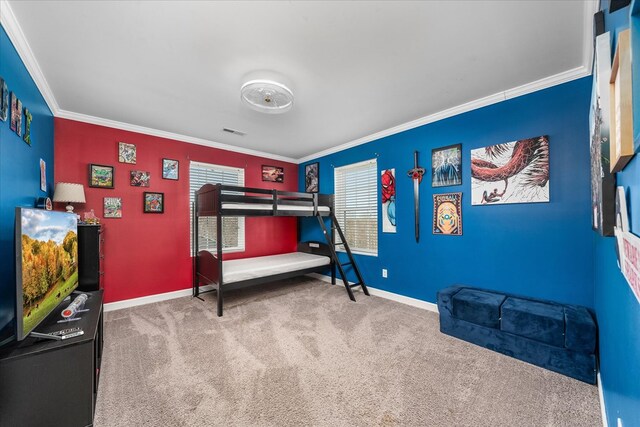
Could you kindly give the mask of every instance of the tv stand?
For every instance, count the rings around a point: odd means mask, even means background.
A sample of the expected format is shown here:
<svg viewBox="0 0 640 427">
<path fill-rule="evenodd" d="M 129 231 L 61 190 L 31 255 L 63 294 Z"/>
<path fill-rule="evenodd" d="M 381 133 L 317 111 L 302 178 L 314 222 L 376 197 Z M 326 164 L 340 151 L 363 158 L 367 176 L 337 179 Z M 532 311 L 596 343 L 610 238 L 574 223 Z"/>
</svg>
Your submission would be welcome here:
<svg viewBox="0 0 640 427">
<path fill-rule="evenodd" d="M 87 426 L 92 425 L 97 395 L 103 344 L 103 290 L 92 292 L 85 292 L 89 297 L 84 307 L 91 310 L 83 314 L 82 318 L 72 325 L 85 331 L 83 335 L 63 340 L 46 340 L 28 337 L 22 341 L 9 344 L 0 350 L 0 426 Z M 56 322 L 66 305 L 61 303 L 41 324 L 37 329 L 39 334 L 48 334 L 66 327 Z"/>
</svg>

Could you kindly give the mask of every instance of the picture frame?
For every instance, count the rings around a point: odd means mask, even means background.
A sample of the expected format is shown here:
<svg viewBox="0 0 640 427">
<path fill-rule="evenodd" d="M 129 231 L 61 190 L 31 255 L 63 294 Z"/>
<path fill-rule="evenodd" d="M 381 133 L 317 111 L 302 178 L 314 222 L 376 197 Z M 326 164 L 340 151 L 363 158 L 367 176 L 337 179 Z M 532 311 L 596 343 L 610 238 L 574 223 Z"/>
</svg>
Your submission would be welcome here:
<svg viewBox="0 0 640 427">
<path fill-rule="evenodd" d="M 89 164 L 89 187 L 111 189 L 115 189 L 115 169 L 113 166 L 105 165 L 93 164 Z"/>
<path fill-rule="evenodd" d="M 156 192 L 143 192 L 143 213 L 164 213 L 164 193 Z"/>
<path fill-rule="evenodd" d="M 630 30 L 625 30 L 618 35 L 618 42 L 611 70 L 610 87 L 611 118 L 610 135 L 610 170 L 612 174 L 623 170 L 634 154 L 633 129 L 632 90 L 632 71 L 630 41 Z"/>
<path fill-rule="evenodd" d="M 136 164 L 136 158 L 137 154 L 136 145 L 123 142 L 118 142 L 118 161 L 121 163 Z"/>
<path fill-rule="evenodd" d="M 440 187 L 462 185 L 462 144 L 454 144 L 446 146 L 432 149 L 431 161 L 432 169 L 432 187 Z"/>
<path fill-rule="evenodd" d="M 119 197 L 105 197 L 103 200 L 103 204 L 104 208 L 103 213 L 104 218 L 122 218 L 122 199 Z"/>
<path fill-rule="evenodd" d="M 283 183 L 284 181 L 284 167 L 271 166 L 267 165 L 262 165 L 262 181 L 270 182 Z"/>
<path fill-rule="evenodd" d="M 135 170 L 130 170 L 130 185 L 138 187 L 150 187 L 150 172 Z"/>
<path fill-rule="evenodd" d="M 15 93 L 11 91 L 11 104 L 10 123 L 10 127 L 11 131 L 15 132 L 18 136 L 22 136 L 22 103 L 20 99 L 18 99 Z"/>
<path fill-rule="evenodd" d="M 162 178 L 170 180 L 179 180 L 179 161 L 171 159 L 163 158 L 162 161 Z"/>
<path fill-rule="evenodd" d="M 315 162 L 305 166 L 305 192 L 315 193 L 319 193 L 319 162 Z"/>
</svg>

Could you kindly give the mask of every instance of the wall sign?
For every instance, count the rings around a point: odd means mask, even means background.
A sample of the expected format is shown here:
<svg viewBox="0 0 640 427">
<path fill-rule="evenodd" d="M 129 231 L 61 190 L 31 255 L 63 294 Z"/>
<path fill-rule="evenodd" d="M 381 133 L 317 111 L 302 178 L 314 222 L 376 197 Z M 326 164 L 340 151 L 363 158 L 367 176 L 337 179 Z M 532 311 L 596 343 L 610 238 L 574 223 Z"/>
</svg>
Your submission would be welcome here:
<svg viewBox="0 0 640 427">
<path fill-rule="evenodd" d="M 615 235 L 617 239 L 617 248 L 618 262 L 622 273 L 632 290 L 639 303 L 640 301 L 640 237 L 630 232 L 629 220 L 627 211 L 625 191 L 623 187 L 617 187 L 616 198 L 616 220 Z"/>
</svg>

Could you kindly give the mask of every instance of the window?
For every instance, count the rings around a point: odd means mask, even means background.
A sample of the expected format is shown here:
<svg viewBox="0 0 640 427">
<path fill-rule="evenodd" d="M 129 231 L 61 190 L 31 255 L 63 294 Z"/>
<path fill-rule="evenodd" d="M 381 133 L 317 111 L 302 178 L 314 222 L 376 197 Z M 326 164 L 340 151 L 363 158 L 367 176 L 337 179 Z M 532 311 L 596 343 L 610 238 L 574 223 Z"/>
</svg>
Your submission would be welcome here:
<svg viewBox="0 0 640 427">
<path fill-rule="evenodd" d="M 341 167 L 336 167 L 334 171 L 335 214 L 351 249 L 354 252 L 372 255 L 377 255 L 378 247 L 377 234 L 378 230 L 377 181 L 377 161 L 373 159 L 362 162 Z"/>
<path fill-rule="evenodd" d="M 190 219 L 191 229 L 193 229 L 193 207 L 195 191 L 199 190 L 206 183 L 230 185 L 244 186 L 244 169 L 216 165 L 196 162 L 190 162 Z M 245 247 L 245 221 L 243 217 L 223 217 L 223 231 L 222 240 L 224 252 L 237 252 L 244 251 Z M 216 251 L 216 217 L 201 217 L 199 220 L 199 226 L 198 251 L 206 249 Z M 191 242 L 191 248 L 193 248 L 193 242 Z"/>
</svg>

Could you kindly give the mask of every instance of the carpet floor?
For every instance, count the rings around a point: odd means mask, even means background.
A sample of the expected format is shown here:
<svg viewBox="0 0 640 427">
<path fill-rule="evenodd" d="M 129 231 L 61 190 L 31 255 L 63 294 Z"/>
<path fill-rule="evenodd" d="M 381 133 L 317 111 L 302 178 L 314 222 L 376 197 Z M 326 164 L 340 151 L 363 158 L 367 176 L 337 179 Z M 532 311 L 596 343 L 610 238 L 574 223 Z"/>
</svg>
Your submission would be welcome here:
<svg viewBox="0 0 640 427">
<path fill-rule="evenodd" d="M 439 333 L 437 314 L 377 297 L 367 297 L 357 292 L 358 302 L 350 302 L 343 288 L 305 277 L 230 293 L 225 299 L 225 316 L 219 319 L 215 313 L 215 295 L 207 294 L 204 302 L 188 297 L 105 313 L 105 346 L 95 419 L 95 426 L 545 426 L 601 426 L 598 390 L 592 386 Z"/>
</svg>

